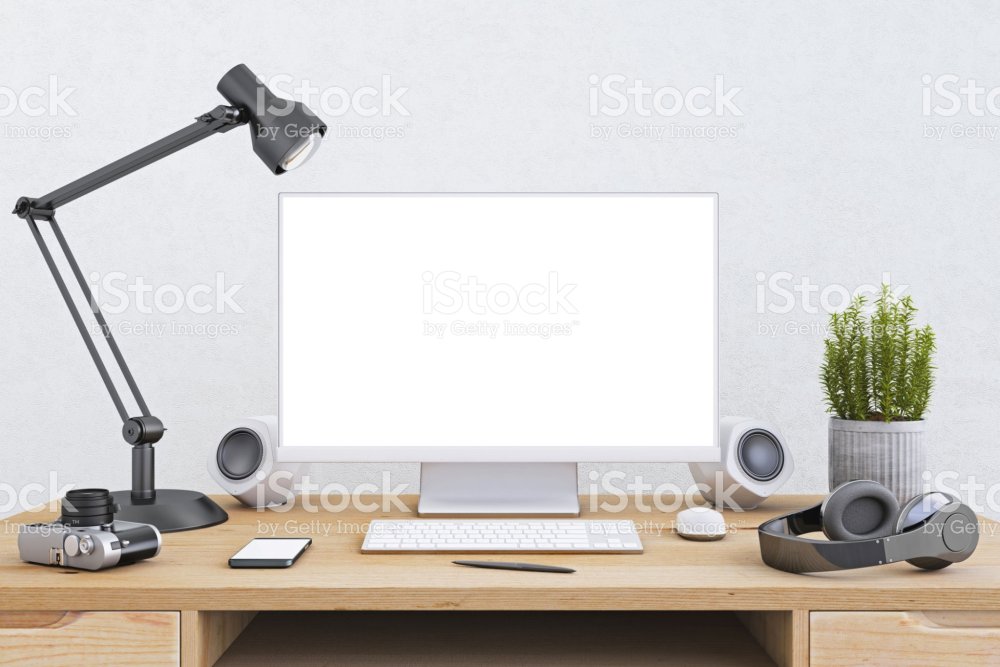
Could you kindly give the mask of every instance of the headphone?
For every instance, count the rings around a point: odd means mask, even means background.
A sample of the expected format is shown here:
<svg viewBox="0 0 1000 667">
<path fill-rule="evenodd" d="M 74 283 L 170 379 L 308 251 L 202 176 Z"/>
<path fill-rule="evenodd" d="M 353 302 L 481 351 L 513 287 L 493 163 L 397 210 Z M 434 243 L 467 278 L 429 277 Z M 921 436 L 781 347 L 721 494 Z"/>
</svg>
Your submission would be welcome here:
<svg viewBox="0 0 1000 667">
<path fill-rule="evenodd" d="M 832 571 L 867 567 L 905 561 L 924 570 L 940 569 L 969 558 L 976 549 L 980 537 L 976 514 L 955 496 L 939 492 L 918 495 L 901 507 L 893 493 L 879 483 L 868 480 L 856 480 L 840 485 L 821 504 L 772 519 L 760 525 L 758 529 L 761 556 L 765 564 L 783 571 L 797 573 Z M 821 530 L 829 541 L 799 537 Z"/>
</svg>

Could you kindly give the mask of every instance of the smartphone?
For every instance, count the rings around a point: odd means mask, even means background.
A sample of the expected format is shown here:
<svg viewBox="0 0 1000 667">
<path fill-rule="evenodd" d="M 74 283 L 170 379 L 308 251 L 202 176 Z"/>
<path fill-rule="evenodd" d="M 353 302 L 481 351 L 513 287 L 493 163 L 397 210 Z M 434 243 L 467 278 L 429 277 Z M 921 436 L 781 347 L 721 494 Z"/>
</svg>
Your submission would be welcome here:
<svg viewBox="0 0 1000 667">
<path fill-rule="evenodd" d="M 286 568 L 292 566 L 303 552 L 312 544 L 311 538 L 255 538 L 241 549 L 229 559 L 229 567 L 234 568 Z"/>
</svg>

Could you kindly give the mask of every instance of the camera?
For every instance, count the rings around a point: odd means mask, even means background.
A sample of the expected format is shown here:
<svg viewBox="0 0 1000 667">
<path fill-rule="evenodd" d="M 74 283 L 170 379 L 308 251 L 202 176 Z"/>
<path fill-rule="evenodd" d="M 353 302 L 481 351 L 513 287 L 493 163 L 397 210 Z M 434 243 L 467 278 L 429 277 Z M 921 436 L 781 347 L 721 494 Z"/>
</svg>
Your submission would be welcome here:
<svg viewBox="0 0 1000 667">
<path fill-rule="evenodd" d="M 118 507 L 107 489 L 81 489 L 68 492 L 62 501 L 62 511 L 60 517 L 52 523 L 40 523 L 25 525 L 20 528 L 18 542 L 20 558 L 26 562 L 95 571 L 132 563 L 155 556 L 159 553 L 162 543 L 160 531 L 153 525 L 113 520 Z"/>
</svg>

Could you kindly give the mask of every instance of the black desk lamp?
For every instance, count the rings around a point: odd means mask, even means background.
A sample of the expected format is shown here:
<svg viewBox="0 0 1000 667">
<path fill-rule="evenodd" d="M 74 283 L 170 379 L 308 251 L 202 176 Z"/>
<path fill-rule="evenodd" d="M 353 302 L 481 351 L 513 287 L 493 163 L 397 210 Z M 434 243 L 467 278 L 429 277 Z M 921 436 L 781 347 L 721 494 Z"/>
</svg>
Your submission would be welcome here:
<svg viewBox="0 0 1000 667">
<path fill-rule="evenodd" d="M 193 124 L 42 197 L 20 197 L 13 212 L 27 222 L 123 422 L 122 436 L 132 447 L 132 490 L 112 493 L 120 508 L 116 519 L 153 524 L 163 532 L 181 531 L 215 525 L 227 521 L 228 515 L 204 494 L 193 491 L 155 488 L 153 444 L 160 440 L 165 430 L 162 421 L 151 414 L 55 217 L 56 209 L 111 182 L 214 134 L 226 132 L 240 125 L 250 124 L 254 152 L 277 175 L 300 166 L 314 153 L 327 129 L 326 125 L 302 103 L 277 98 L 244 64 L 232 68 L 219 82 L 217 88 L 231 106 L 221 105 L 198 117 Z M 43 238 L 36 223 L 40 220 L 48 221 L 138 406 L 142 416 L 130 417 Z"/>
</svg>

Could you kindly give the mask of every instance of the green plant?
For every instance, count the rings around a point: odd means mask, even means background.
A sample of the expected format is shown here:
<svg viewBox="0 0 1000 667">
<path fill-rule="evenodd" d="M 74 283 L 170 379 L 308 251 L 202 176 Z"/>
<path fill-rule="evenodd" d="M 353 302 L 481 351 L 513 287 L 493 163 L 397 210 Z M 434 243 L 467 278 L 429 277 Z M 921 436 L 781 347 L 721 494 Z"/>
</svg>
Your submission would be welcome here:
<svg viewBox="0 0 1000 667">
<path fill-rule="evenodd" d="M 917 310 L 908 295 L 900 299 L 894 295 L 889 285 L 885 284 L 870 314 L 865 313 L 866 299 L 858 295 L 843 312 L 831 314 L 829 336 L 824 342 L 824 361 L 821 368 L 821 379 L 829 412 L 842 419 L 883 421 L 920 420 L 928 407 L 934 381 L 933 355 L 936 349 L 934 332 L 929 325 L 920 328 L 914 327 L 914 316 Z"/>
</svg>

